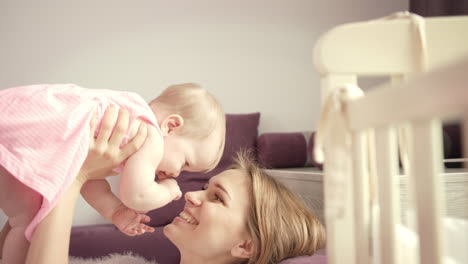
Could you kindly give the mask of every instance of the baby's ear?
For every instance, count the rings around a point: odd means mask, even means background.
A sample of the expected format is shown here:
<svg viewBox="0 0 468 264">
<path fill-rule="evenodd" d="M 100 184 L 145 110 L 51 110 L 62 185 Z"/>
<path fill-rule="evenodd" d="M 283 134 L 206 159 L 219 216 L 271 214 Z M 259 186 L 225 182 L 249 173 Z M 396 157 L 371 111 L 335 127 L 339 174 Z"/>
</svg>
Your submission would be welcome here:
<svg viewBox="0 0 468 264">
<path fill-rule="evenodd" d="M 252 240 L 248 239 L 249 240 L 244 240 L 235 245 L 231 250 L 231 255 L 234 257 L 240 258 L 247 259 L 253 256 L 255 252 L 255 245 Z"/>
<path fill-rule="evenodd" d="M 170 134 L 173 131 L 182 127 L 184 123 L 184 120 L 180 115 L 174 114 L 167 116 L 163 121 L 161 125 L 161 129 L 164 135 Z"/>
</svg>

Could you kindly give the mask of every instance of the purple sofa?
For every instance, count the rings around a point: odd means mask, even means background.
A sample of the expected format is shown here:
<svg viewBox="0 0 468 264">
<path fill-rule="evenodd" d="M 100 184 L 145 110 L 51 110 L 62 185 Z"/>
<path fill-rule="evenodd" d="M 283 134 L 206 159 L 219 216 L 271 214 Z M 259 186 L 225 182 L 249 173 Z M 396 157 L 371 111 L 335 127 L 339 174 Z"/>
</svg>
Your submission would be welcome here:
<svg viewBox="0 0 468 264">
<path fill-rule="evenodd" d="M 150 212 L 149 214 L 152 219 L 150 225 L 156 228 L 156 232 L 134 237 L 129 237 L 121 233 L 111 224 L 102 225 L 80 226 L 73 227 L 71 235 L 70 255 L 81 257 L 99 257 L 114 253 L 132 252 L 150 260 L 155 260 L 161 264 L 178 264 L 180 256 L 177 249 L 163 234 L 162 230 L 165 225 L 172 222 L 173 218 L 181 212 L 185 203 L 182 198 L 162 208 Z M 250 114 L 227 114 L 227 125 L 226 144 L 223 156 L 218 166 L 214 170 L 207 174 L 197 173 L 189 173 L 185 172 L 180 175 L 178 179 L 179 184 L 183 193 L 189 191 L 201 189 L 210 177 L 222 171 L 231 164 L 233 156 L 240 148 L 248 148 L 257 149 L 258 127 L 260 117 L 260 113 L 252 113 Z M 286 264 L 300 264 L 305 263 L 322 264 L 326 263 L 323 249 L 313 256 L 305 256 L 288 259 L 280 262 Z M 308 151 L 302 150 L 306 147 L 304 142 L 295 140 L 294 142 L 299 149 L 296 155 L 303 155 Z M 287 155 L 296 165 L 298 158 L 292 153 Z M 261 140 L 262 149 L 267 149 L 268 140 Z M 276 140 L 278 137 L 271 137 Z"/>
</svg>

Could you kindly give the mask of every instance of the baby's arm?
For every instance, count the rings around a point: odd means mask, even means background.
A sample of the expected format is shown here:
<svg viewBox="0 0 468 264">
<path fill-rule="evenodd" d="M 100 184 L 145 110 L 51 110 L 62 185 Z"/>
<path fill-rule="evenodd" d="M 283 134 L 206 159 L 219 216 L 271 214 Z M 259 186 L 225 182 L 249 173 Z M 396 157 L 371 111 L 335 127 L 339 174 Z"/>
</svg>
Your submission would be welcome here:
<svg viewBox="0 0 468 264">
<path fill-rule="evenodd" d="M 143 230 L 146 232 L 153 232 L 155 229 L 145 224 L 150 221 L 150 218 L 146 215 L 135 211 L 126 207 L 113 193 L 107 181 L 105 180 L 90 180 L 83 185 L 81 192 L 85 200 L 103 216 L 110 221 L 122 232 L 130 236 L 141 234 L 136 230 Z"/>
<path fill-rule="evenodd" d="M 109 183 L 105 180 L 90 180 L 84 184 L 81 190 L 81 193 L 84 199 L 105 218 L 110 221 L 112 221 L 112 217 L 114 213 L 118 210 L 122 203 L 114 194 L 111 190 Z"/>
<path fill-rule="evenodd" d="M 180 198 L 181 194 L 179 187 L 174 179 L 169 179 L 163 180 L 158 183 L 154 180 L 157 167 L 162 159 L 164 142 L 156 128 L 152 126 L 148 126 L 148 135 L 142 147 L 128 159 L 122 172 L 119 187 L 119 193 L 122 201 L 126 206 L 139 211 L 147 211 L 162 207 L 173 200 Z"/>
</svg>

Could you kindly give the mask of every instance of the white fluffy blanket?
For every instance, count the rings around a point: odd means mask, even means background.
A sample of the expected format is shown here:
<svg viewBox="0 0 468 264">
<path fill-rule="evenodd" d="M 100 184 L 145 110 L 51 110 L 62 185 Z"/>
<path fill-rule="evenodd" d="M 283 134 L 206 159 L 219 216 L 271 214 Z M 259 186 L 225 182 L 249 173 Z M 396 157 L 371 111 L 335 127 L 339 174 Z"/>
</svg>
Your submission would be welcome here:
<svg viewBox="0 0 468 264">
<path fill-rule="evenodd" d="M 152 261 L 148 261 L 145 259 L 141 257 L 134 255 L 131 253 L 127 253 L 125 254 L 111 254 L 111 255 L 99 258 L 88 259 L 84 259 L 80 258 L 70 257 L 69 264 L 157 264 L 156 262 Z"/>
</svg>

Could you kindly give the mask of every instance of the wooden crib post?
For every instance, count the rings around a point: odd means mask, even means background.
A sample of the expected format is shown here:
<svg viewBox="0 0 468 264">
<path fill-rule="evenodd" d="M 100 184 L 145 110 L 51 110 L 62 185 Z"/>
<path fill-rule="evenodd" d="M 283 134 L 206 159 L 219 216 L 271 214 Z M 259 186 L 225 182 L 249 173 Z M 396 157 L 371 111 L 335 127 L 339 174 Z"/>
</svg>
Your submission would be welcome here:
<svg viewBox="0 0 468 264">
<path fill-rule="evenodd" d="M 370 185 L 368 156 L 369 146 L 368 137 L 365 132 L 353 132 L 352 149 L 353 147 L 353 171 L 354 195 L 355 232 L 356 238 L 356 263 L 361 264 L 372 264 L 370 250 L 370 231 L 369 226 L 371 225 L 370 214 L 371 198 Z"/>
<path fill-rule="evenodd" d="M 356 177 L 361 177 L 361 175 L 355 175 L 352 166 L 352 159 L 350 153 L 344 155 L 339 153 L 327 151 L 327 146 L 325 143 L 325 155 L 324 174 L 328 176 L 324 178 L 325 217 L 327 233 L 327 263 L 332 264 L 340 264 L 345 263 L 352 264 L 356 264 L 356 248 L 360 243 L 355 234 L 354 203 L 354 184 L 356 181 Z M 321 78 L 322 103 L 329 92 L 346 84 L 356 84 L 357 80 L 355 75 L 328 75 Z M 364 155 L 360 151 L 357 155 Z M 361 156 L 358 160 L 364 160 Z M 344 174 L 342 168 L 346 168 Z M 341 170 L 334 170 L 341 167 Z"/>
<path fill-rule="evenodd" d="M 326 214 L 328 238 L 327 246 L 328 262 L 332 264 L 355 263 L 397 263 L 401 261 L 407 264 L 443 264 L 445 239 L 442 235 L 442 220 L 445 204 L 442 176 L 442 142 L 440 121 L 428 120 L 467 112 L 466 95 L 468 42 L 468 16 L 424 18 L 397 13 L 394 20 L 382 19 L 340 25 L 332 29 L 321 37 L 314 48 L 314 64 L 318 72 L 323 76 L 321 86 L 323 99 L 331 90 L 348 83 L 356 83 L 356 76 L 391 76 L 393 85 L 380 86 L 366 92 L 365 96 L 346 102 L 346 117 L 343 122 L 351 128 L 351 150 L 335 151 L 328 156 L 324 142 L 325 154 L 324 187 L 326 212 L 336 210 L 337 204 L 344 209 L 342 214 Z M 396 179 L 399 175 L 396 158 L 396 132 L 393 128 L 401 128 L 408 155 L 403 162 L 408 165 L 407 177 L 408 203 L 407 220 L 409 229 L 399 224 L 400 216 Z M 362 136 L 365 130 L 375 132 L 375 155 L 367 150 Z M 468 116 L 463 116 L 464 154 L 468 156 Z M 365 159 L 374 157 L 376 161 L 369 161 L 369 165 L 376 164 L 378 179 L 374 183 L 374 173 L 368 173 Z M 375 185 L 378 203 L 365 190 L 371 191 Z M 412 75 L 411 79 L 399 84 L 398 80 Z M 421 71 L 428 72 L 435 71 L 431 74 L 420 76 Z M 343 190 L 343 195 L 335 194 L 336 190 Z M 366 248 L 372 240 L 372 250 Z M 332 143 L 335 149 L 341 145 Z M 369 199 L 374 206 L 370 210 Z M 419 254 L 413 254 L 418 247 Z M 459 64 L 451 64 L 461 60 Z"/>
<path fill-rule="evenodd" d="M 442 234 L 442 218 L 445 213 L 445 196 L 443 190 L 444 183 L 442 179 L 442 144 L 441 125 L 440 121 L 430 120 L 418 120 L 411 122 L 411 139 L 409 143 L 409 155 L 410 163 L 409 176 L 413 179 L 408 181 L 408 189 L 413 197 L 410 201 L 415 201 L 416 214 L 417 222 L 417 233 L 419 237 L 419 247 L 420 263 L 427 264 L 442 264 L 444 255 L 443 249 L 445 244 L 445 238 Z"/>
<path fill-rule="evenodd" d="M 375 154 L 376 170 L 378 185 L 378 202 L 380 207 L 379 224 L 378 223 L 380 238 L 376 238 L 379 242 L 379 250 L 381 259 L 376 263 L 391 264 L 395 264 L 399 263 L 399 243 L 396 230 L 400 220 L 399 184 L 397 184 L 399 179 L 396 131 L 394 127 L 380 127 L 375 129 Z"/>
</svg>

